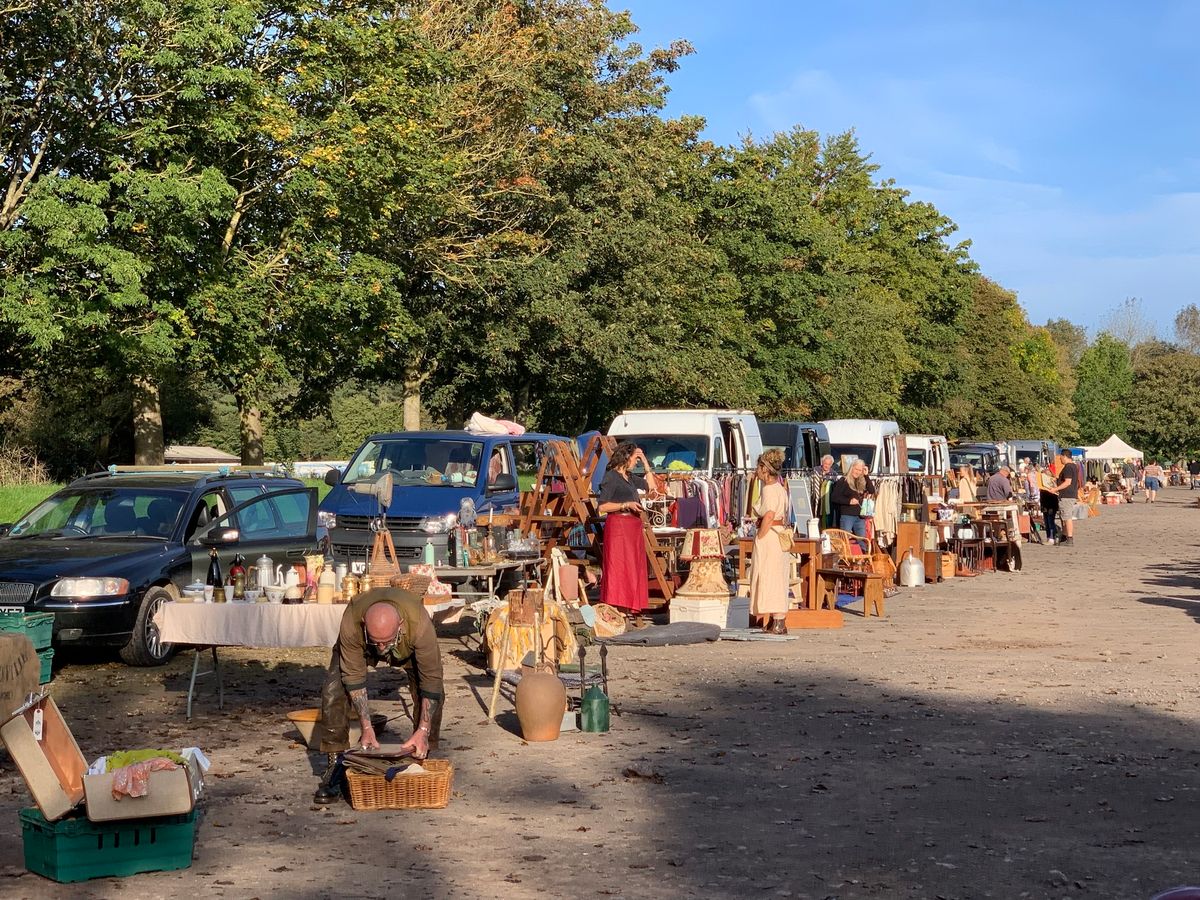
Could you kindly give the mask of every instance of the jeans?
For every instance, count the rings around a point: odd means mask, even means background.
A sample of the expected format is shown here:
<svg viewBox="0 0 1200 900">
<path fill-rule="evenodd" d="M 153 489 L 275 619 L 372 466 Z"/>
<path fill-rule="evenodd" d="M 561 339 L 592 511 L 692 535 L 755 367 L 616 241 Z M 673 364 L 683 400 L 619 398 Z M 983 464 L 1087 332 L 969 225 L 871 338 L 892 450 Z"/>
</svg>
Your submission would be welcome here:
<svg viewBox="0 0 1200 900">
<path fill-rule="evenodd" d="M 866 519 L 856 515 L 851 515 L 841 514 L 839 517 L 839 528 L 861 537 L 866 537 Z"/>
<path fill-rule="evenodd" d="M 1058 530 L 1057 525 L 1058 504 L 1042 504 L 1043 520 L 1047 539 L 1052 540 L 1056 539 Z"/>
</svg>

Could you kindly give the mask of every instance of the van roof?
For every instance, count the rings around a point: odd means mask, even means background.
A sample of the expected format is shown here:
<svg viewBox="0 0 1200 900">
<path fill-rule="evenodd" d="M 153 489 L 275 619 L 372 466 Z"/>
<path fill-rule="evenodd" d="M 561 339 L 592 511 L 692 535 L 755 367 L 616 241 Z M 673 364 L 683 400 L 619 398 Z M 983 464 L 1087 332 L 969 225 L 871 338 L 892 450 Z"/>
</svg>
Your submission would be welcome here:
<svg viewBox="0 0 1200 900">
<path fill-rule="evenodd" d="M 722 415 L 734 414 L 739 415 L 756 415 L 752 410 L 744 409 L 682 409 L 674 408 L 672 409 L 636 409 L 624 410 L 617 414 L 617 417 L 635 414 L 676 414 L 680 413 Z"/>
<path fill-rule="evenodd" d="M 568 440 L 562 436 L 533 432 L 527 432 L 521 435 L 483 434 L 472 433 L 464 430 L 425 430 L 418 431 L 381 432 L 368 435 L 365 440 L 395 439 L 428 439 L 481 441 L 489 439 L 520 440 L 528 439 L 539 440 Z"/>
</svg>

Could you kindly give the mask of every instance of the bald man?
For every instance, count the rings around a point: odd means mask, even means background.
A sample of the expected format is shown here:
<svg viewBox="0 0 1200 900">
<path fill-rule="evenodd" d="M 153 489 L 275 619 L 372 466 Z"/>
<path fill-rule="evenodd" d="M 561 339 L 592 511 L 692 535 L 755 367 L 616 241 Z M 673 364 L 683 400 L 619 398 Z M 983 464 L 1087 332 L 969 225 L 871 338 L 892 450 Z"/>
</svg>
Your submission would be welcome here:
<svg viewBox="0 0 1200 900">
<path fill-rule="evenodd" d="M 321 751 L 329 754 L 328 765 L 313 799 L 320 806 L 340 799 L 340 753 L 349 748 L 349 717 L 351 708 L 361 723 L 363 748 L 380 746 L 371 724 L 366 682 L 367 668 L 385 662 L 406 667 L 413 700 L 415 730 L 400 751 L 422 759 L 437 745 L 444 701 L 442 661 L 434 627 L 419 595 L 397 588 L 374 588 L 357 596 L 343 614 L 338 641 L 334 648 L 321 695 L 321 718 L 315 732 Z"/>
</svg>

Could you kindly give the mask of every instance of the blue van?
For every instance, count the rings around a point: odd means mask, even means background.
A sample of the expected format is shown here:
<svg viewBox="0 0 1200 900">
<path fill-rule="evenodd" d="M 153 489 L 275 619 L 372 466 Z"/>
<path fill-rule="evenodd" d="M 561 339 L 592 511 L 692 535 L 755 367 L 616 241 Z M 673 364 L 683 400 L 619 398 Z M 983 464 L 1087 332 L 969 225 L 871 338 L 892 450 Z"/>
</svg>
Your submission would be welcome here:
<svg viewBox="0 0 1200 900">
<path fill-rule="evenodd" d="M 350 491 L 348 486 L 390 471 L 393 477 L 393 495 L 386 519 L 401 563 L 422 562 L 426 544 L 432 544 L 436 565 L 454 564 L 448 554 L 449 534 L 455 526 L 462 499 L 470 498 L 479 515 L 516 509 L 521 488 L 528 488 L 536 477 L 547 441 L 564 439 L 554 435 L 531 433 L 520 435 L 482 435 L 461 431 L 410 431 L 370 435 L 355 452 L 344 472 L 331 471 L 325 476 L 332 489 L 320 504 L 317 524 L 326 530 L 335 560 L 366 560 L 373 542 L 370 521 L 379 511 L 375 497 Z"/>
</svg>

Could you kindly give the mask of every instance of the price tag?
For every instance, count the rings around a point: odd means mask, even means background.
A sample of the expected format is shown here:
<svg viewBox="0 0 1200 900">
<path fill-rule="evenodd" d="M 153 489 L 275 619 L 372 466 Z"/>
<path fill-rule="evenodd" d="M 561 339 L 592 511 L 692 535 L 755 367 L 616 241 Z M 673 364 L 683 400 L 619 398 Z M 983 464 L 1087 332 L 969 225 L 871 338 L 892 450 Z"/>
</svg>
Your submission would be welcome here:
<svg viewBox="0 0 1200 900">
<path fill-rule="evenodd" d="M 34 710 L 33 721 L 33 732 L 35 739 L 40 742 L 43 738 L 43 730 L 44 714 L 43 709 L 39 707 Z"/>
</svg>

